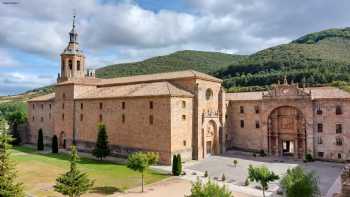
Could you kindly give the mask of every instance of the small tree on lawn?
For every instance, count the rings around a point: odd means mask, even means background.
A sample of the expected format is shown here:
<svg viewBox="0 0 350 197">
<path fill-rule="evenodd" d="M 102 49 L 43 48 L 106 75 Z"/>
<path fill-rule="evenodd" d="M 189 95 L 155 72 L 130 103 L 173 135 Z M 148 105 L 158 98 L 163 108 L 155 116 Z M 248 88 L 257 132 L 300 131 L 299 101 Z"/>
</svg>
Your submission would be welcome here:
<svg viewBox="0 0 350 197">
<path fill-rule="evenodd" d="M 263 195 L 265 197 L 265 190 L 269 189 L 268 188 L 268 183 L 279 179 L 279 176 L 277 175 L 273 172 L 269 170 L 266 166 L 254 167 L 251 165 L 250 164 L 248 170 L 249 174 L 248 177 L 250 181 L 254 181 L 260 183 L 261 187 L 262 187 Z"/>
<path fill-rule="evenodd" d="M 221 187 L 217 184 L 213 182 L 209 181 L 205 183 L 202 183 L 199 179 L 194 183 L 192 184 L 191 193 L 192 194 L 187 197 L 233 197 L 231 192 L 227 189 L 225 185 Z"/>
<path fill-rule="evenodd" d="M 7 123 L 4 119 L 0 119 L 0 196 L 9 197 L 13 196 L 16 197 L 24 197 L 24 195 L 23 188 L 21 183 L 16 183 L 15 180 L 17 176 L 16 173 L 15 166 L 14 162 L 10 159 L 10 147 L 11 147 L 9 143 L 13 140 L 9 134 L 8 136 L 8 127 Z"/>
<path fill-rule="evenodd" d="M 58 153 L 58 139 L 56 135 L 54 135 L 52 139 L 52 153 Z"/>
<path fill-rule="evenodd" d="M 286 193 L 286 197 L 313 197 L 320 196 L 320 191 L 318 185 L 318 179 L 313 172 L 307 173 L 305 173 L 303 169 L 301 167 L 297 167 L 292 169 L 288 169 L 286 174 L 282 179 L 281 183 L 282 187 Z"/>
<path fill-rule="evenodd" d="M 54 185 L 54 190 L 64 195 L 68 195 L 70 197 L 78 197 L 85 193 L 87 193 L 89 189 L 93 186 L 94 182 L 94 181 L 89 180 L 86 173 L 83 173 L 78 170 L 77 166 L 77 162 L 79 158 L 78 155 L 77 150 L 75 146 L 72 146 L 71 156 L 70 163 L 70 170 L 56 179 L 56 185 Z"/>
<path fill-rule="evenodd" d="M 239 161 L 235 160 L 233 162 L 235 169 L 237 166 L 238 162 Z"/>
<path fill-rule="evenodd" d="M 96 157 L 100 160 L 101 160 L 110 154 L 110 150 L 108 144 L 108 137 L 106 129 L 106 126 L 103 124 L 99 124 L 98 127 L 99 132 L 98 133 L 96 145 L 95 149 L 93 151 L 93 155 Z"/>
<path fill-rule="evenodd" d="M 45 150 L 44 149 L 43 134 L 43 133 L 42 129 L 39 129 L 38 134 L 37 149 L 39 151 Z"/>
<path fill-rule="evenodd" d="M 137 171 L 141 173 L 142 185 L 142 193 L 144 190 L 144 174 L 145 170 L 149 168 L 149 166 L 154 164 L 158 162 L 159 158 L 158 154 L 150 152 L 146 153 L 141 152 L 137 152 L 130 155 L 129 154 L 128 160 L 127 167 L 135 171 Z"/>
<path fill-rule="evenodd" d="M 177 169 L 177 164 L 178 158 L 176 154 L 173 155 L 172 168 L 172 172 L 173 176 L 178 176 L 177 171 L 176 167 Z"/>
<path fill-rule="evenodd" d="M 182 163 L 181 156 L 179 153 L 177 156 L 177 165 L 178 175 L 181 175 L 182 171 Z"/>
</svg>

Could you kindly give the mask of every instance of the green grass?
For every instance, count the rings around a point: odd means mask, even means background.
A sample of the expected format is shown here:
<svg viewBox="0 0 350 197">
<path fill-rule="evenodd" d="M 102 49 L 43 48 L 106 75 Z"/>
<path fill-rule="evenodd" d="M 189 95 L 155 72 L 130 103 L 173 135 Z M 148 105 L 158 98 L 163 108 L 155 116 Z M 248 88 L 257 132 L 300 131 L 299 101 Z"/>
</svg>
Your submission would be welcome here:
<svg viewBox="0 0 350 197">
<path fill-rule="evenodd" d="M 60 196 L 55 192 L 53 191 L 52 186 L 55 182 L 56 177 L 61 174 L 66 172 L 69 168 L 69 155 L 65 154 L 56 154 L 46 153 L 48 154 L 39 153 L 32 149 L 27 147 L 14 147 L 12 157 L 16 161 L 18 172 L 18 180 L 24 183 L 25 191 L 32 195 L 39 196 Z M 140 178 L 140 174 L 127 168 L 125 165 L 112 163 L 105 161 L 99 161 L 85 158 L 81 158 L 78 165 L 79 169 L 84 172 L 88 173 L 89 177 L 95 180 L 94 188 L 91 192 L 93 196 L 111 194 L 131 188 L 139 186 L 141 182 Z M 167 177 L 166 175 L 150 170 L 145 173 L 145 183 L 147 184 L 159 181 Z"/>
</svg>

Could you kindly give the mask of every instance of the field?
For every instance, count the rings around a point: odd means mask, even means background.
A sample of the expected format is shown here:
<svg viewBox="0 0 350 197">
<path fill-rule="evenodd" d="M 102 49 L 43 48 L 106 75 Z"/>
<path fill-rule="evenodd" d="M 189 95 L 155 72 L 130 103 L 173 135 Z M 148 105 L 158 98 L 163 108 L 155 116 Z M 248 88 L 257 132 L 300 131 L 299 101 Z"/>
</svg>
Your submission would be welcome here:
<svg viewBox="0 0 350 197">
<path fill-rule="evenodd" d="M 17 162 L 18 180 L 24 184 L 24 188 L 28 195 L 33 196 L 52 196 L 50 197 L 61 196 L 53 190 L 53 185 L 57 176 L 65 172 L 69 169 L 69 155 L 63 154 L 39 153 L 32 149 L 27 147 L 17 147 L 13 149 L 12 158 Z M 103 196 L 123 191 L 127 189 L 139 186 L 141 182 L 139 173 L 130 170 L 125 165 L 89 159 L 85 158 L 81 158 L 78 165 L 79 169 L 84 172 L 88 173 L 89 177 L 95 180 L 95 184 L 93 190 L 88 194 L 83 196 Z M 159 181 L 167 177 L 168 176 L 152 171 L 148 171 L 145 175 L 145 182 L 147 184 Z"/>
</svg>

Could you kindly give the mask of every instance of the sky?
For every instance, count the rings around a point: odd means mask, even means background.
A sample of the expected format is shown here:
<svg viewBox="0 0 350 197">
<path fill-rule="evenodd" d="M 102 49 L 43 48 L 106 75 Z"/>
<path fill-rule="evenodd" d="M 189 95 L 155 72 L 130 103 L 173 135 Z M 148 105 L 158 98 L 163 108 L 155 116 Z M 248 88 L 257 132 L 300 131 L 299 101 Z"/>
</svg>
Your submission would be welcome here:
<svg viewBox="0 0 350 197">
<path fill-rule="evenodd" d="M 74 9 L 77 16 L 77 29 L 79 33 L 79 43 L 87 58 L 87 67 L 92 68 L 98 68 L 109 64 L 138 61 L 154 56 L 165 55 L 180 50 L 192 50 L 215 51 L 236 54 L 251 54 L 262 49 L 289 42 L 305 34 L 331 28 L 341 28 L 350 26 L 350 0 L 344 0 L 197 0 L 50 0 L 0 0 L 0 96 L 17 94 L 32 89 L 55 83 L 59 71 L 60 59 L 60 54 L 68 43 L 68 33 L 71 29 Z"/>
</svg>

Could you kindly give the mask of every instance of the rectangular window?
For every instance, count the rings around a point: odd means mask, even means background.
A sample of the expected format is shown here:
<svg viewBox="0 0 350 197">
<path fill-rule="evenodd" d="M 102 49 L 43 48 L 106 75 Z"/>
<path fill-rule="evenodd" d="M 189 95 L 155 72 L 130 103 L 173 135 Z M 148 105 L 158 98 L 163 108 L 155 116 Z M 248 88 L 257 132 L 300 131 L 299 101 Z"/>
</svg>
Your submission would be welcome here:
<svg viewBox="0 0 350 197">
<path fill-rule="evenodd" d="M 258 114 L 260 113 L 260 109 L 259 106 L 255 106 L 255 113 Z"/>
<path fill-rule="evenodd" d="M 256 128 L 260 128 L 260 123 L 257 119 L 255 122 L 255 126 Z"/>
<path fill-rule="evenodd" d="M 63 122 L 65 117 L 63 113 L 62 115 L 62 121 L 63 119 Z"/>
<path fill-rule="evenodd" d="M 337 137 L 336 140 L 336 145 L 338 146 L 342 146 L 343 142 L 341 137 Z"/>
<path fill-rule="evenodd" d="M 122 109 L 125 109 L 126 106 L 125 102 L 122 102 Z"/>
<path fill-rule="evenodd" d="M 340 153 L 338 153 L 338 159 L 342 159 L 342 154 Z"/>
<path fill-rule="evenodd" d="M 41 116 L 41 122 L 45 121 L 44 120 L 43 116 L 42 118 Z"/>
<path fill-rule="evenodd" d="M 323 141 L 321 137 L 318 137 L 318 144 L 323 144 Z"/>
<path fill-rule="evenodd" d="M 322 123 L 318 123 L 317 126 L 317 131 L 319 132 L 323 132 L 323 124 Z"/>
<path fill-rule="evenodd" d="M 122 123 L 125 123 L 126 119 L 124 114 L 122 114 Z"/>
<path fill-rule="evenodd" d="M 182 115 L 182 120 L 186 120 L 186 115 Z"/>
<path fill-rule="evenodd" d="M 63 102 L 62 104 L 62 109 L 66 108 L 65 107 L 65 104 Z"/>
<path fill-rule="evenodd" d="M 34 105 L 33 103 L 32 108 L 35 109 L 35 104 Z"/>
<path fill-rule="evenodd" d="M 318 152 L 318 157 L 323 158 L 324 156 L 324 152 Z"/>
<path fill-rule="evenodd" d="M 242 106 L 240 106 L 240 113 L 243 114 L 244 112 L 244 107 Z"/>
<path fill-rule="evenodd" d="M 77 69 L 79 72 L 80 68 L 80 61 L 78 59 L 77 64 Z"/>
<path fill-rule="evenodd" d="M 84 106 L 82 102 L 80 105 L 80 109 L 83 110 Z"/>
<path fill-rule="evenodd" d="M 149 108 L 152 109 L 153 109 L 153 101 L 150 101 L 149 104 Z"/>
<path fill-rule="evenodd" d="M 49 104 L 49 108 L 51 111 L 52 106 L 53 105 Z"/>
<path fill-rule="evenodd" d="M 80 121 L 83 121 L 83 114 L 80 114 Z"/>
<path fill-rule="evenodd" d="M 103 103 L 101 102 L 100 101 L 99 106 L 100 110 L 104 109 L 103 108 Z"/>
<path fill-rule="evenodd" d="M 342 133 L 342 124 L 336 124 L 336 133 Z"/>
<path fill-rule="evenodd" d="M 320 104 L 316 104 L 316 114 L 321 115 L 322 113 L 322 108 L 321 110 Z"/>
<path fill-rule="evenodd" d="M 153 115 L 150 115 L 149 118 L 149 124 L 153 125 Z"/>
<path fill-rule="evenodd" d="M 182 101 L 182 108 L 186 108 L 186 101 Z"/>
<path fill-rule="evenodd" d="M 337 105 L 339 106 L 336 106 L 336 115 L 341 115 L 342 114 L 342 110 L 341 106 Z"/>
<path fill-rule="evenodd" d="M 244 128 L 244 120 L 240 120 L 240 127 L 243 128 Z"/>
<path fill-rule="evenodd" d="M 184 140 L 183 143 L 184 146 L 186 146 L 186 140 Z"/>
<path fill-rule="evenodd" d="M 45 108 L 44 107 L 43 103 L 42 105 L 41 103 L 41 109 Z"/>
</svg>

